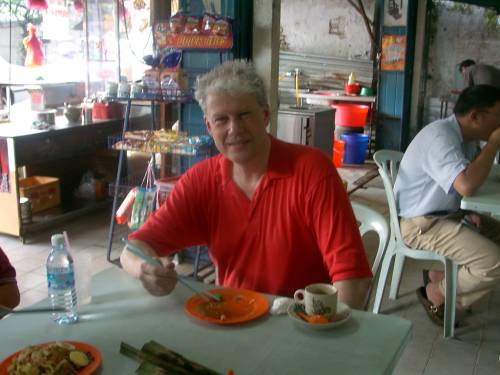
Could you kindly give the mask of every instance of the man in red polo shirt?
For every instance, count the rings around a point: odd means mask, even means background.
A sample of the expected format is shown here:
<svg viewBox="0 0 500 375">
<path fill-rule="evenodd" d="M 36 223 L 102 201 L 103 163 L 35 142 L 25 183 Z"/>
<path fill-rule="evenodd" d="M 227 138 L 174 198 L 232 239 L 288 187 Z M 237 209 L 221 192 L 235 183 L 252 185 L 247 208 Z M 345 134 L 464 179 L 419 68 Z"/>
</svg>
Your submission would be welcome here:
<svg viewBox="0 0 500 375">
<path fill-rule="evenodd" d="M 354 215 L 341 180 L 330 160 L 318 150 L 304 146 L 286 143 L 271 137 L 266 130 L 270 116 L 264 84 L 250 63 L 236 60 L 223 63 L 197 80 L 196 98 L 204 113 L 204 121 L 220 154 L 197 164 L 184 174 L 164 203 L 139 230 L 130 235 L 128 239 L 147 253 L 162 257 L 189 246 L 204 244 L 209 247 L 209 254 L 218 271 L 219 282 L 224 286 L 249 289 L 272 294 L 290 296 L 298 289 L 312 283 L 322 282 L 333 283 L 338 288 L 340 300 L 354 308 L 362 308 L 371 274 Z M 121 261 L 124 269 L 141 280 L 145 288 L 153 295 L 165 295 L 172 291 L 176 283 L 174 265 L 165 259 L 163 268 L 147 264 L 130 252 L 123 251 Z"/>
</svg>

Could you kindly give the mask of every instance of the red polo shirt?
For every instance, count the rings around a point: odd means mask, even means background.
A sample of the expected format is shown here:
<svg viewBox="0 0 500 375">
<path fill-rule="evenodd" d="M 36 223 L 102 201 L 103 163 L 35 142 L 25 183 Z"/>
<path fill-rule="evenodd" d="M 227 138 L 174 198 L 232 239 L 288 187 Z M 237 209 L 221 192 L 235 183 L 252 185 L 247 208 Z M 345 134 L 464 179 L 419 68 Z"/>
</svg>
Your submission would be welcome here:
<svg viewBox="0 0 500 375">
<path fill-rule="evenodd" d="M 208 246 L 210 256 L 218 270 L 219 281 L 223 286 L 244 288 L 279 295 L 291 296 L 295 290 L 311 283 L 336 281 L 345 279 L 372 277 L 359 233 L 357 224 L 344 187 L 330 160 L 317 149 L 283 142 L 271 137 L 271 150 L 268 168 L 252 198 L 248 199 L 231 179 L 231 163 L 222 154 L 199 163 L 185 173 L 175 186 L 165 202 L 138 231 L 131 234 L 130 238 L 145 241 L 162 256 L 186 247 L 203 244 Z"/>
</svg>

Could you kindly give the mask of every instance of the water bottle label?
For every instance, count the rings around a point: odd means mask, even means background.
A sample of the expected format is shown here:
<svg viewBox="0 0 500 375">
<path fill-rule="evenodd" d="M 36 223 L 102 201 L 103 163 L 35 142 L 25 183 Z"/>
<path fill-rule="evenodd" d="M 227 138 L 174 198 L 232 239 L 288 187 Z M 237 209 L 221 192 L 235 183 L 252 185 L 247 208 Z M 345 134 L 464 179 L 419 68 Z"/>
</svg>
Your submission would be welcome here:
<svg viewBox="0 0 500 375">
<path fill-rule="evenodd" d="M 64 290 L 73 288 L 75 285 L 74 271 L 68 271 L 70 272 L 48 273 L 48 288 L 54 290 Z"/>
</svg>

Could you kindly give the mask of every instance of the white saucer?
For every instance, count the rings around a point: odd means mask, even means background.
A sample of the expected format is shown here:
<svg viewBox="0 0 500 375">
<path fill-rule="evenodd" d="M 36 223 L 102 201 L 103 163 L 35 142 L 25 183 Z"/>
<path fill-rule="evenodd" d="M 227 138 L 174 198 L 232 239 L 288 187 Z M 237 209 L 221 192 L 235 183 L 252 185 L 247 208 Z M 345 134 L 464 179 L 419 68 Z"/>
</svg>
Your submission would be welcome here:
<svg viewBox="0 0 500 375">
<path fill-rule="evenodd" d="M 296 312 L 297 303 L 293 303 L 289 306 L 287 311 L 288 315 L 292 320 L 295 323 L 300 326 L 315 330 L 327 330 L 335 328 L 345 323 L 351 318 L 352 312 L 349 306 L 341 302 L 338 302 L 337 311 L 335 316 L 335 320 L 329 323 L 323 324 L 314 324 L 307 322 L 298 316 Z"/>
</svg>

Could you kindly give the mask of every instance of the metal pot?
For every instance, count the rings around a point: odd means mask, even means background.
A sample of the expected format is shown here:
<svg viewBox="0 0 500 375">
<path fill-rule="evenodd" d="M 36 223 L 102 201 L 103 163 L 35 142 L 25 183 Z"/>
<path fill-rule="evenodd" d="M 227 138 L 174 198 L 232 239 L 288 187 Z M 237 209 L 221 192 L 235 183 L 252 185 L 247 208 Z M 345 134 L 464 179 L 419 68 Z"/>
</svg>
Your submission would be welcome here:
<svg viewBox="0 0 500 375">
<path fill-rule="evenodd" d="M 64 108 L 64 114 L 70 123 L 75 123 L 79 122 L 81 116 L 82 108 L 80 104 L 73 104 L 65 103 Z"/>
<path fill-rule="evenodd" d="M 47 123 L 47 124 L 51 125 L 55 125 L 55 120 L 56 110 L 52 109 L 51 110 L 47 110 L 39 111 L 36 112 L 36 120 Z"/>
</svg>

